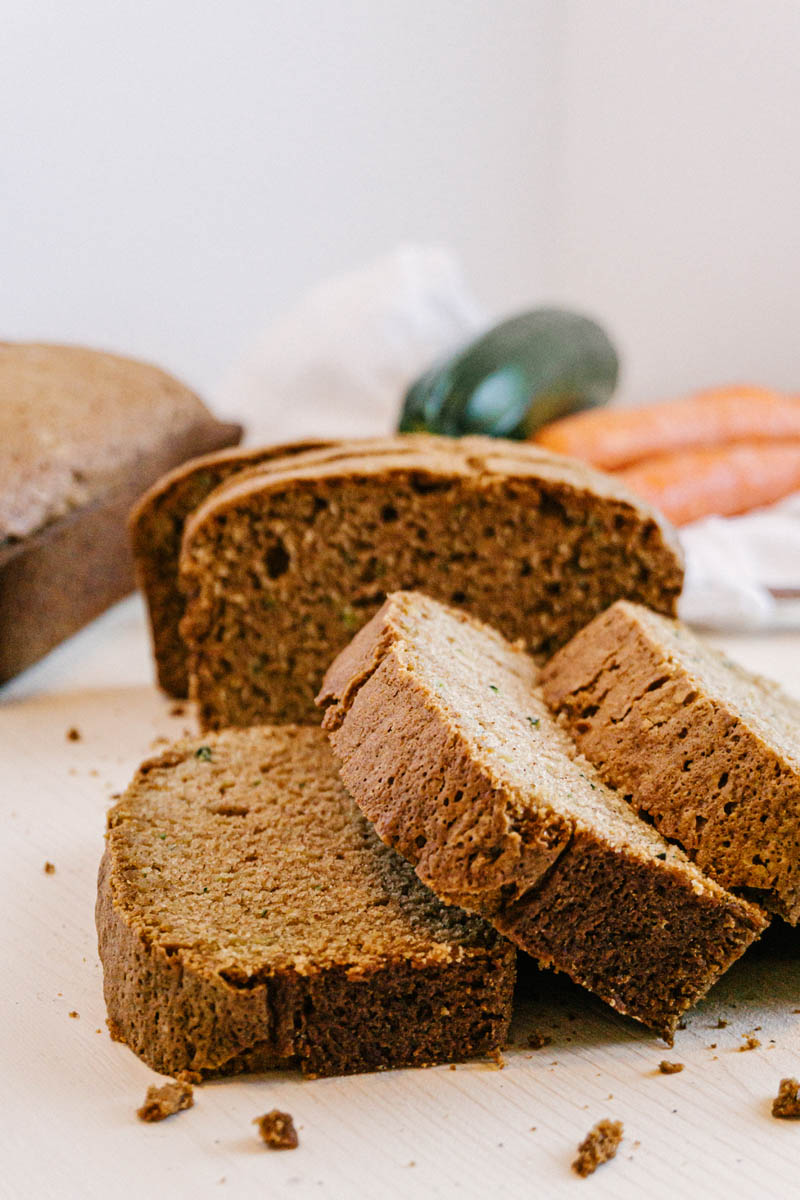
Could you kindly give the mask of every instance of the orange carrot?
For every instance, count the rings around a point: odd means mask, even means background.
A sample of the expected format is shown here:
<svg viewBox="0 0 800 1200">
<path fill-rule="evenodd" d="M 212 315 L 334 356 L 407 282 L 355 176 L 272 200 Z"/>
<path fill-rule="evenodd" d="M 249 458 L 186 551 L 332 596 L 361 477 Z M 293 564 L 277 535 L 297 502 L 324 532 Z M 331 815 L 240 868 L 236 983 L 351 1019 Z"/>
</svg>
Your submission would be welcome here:
<svg viewBox="0 0 800 1200">
<path fill-rule="evenodd" d="M 549 449 L 582 459 L 604 469 L 615 470 L 653 456 L 693 448 L 710 448 L 728 443 L 761 439 L 800 438 L 800 397 L 752 386 L 711 389 L 685 398 L 632 409 L 593 409 L 544 425 L 532 439 Z"/>
<path fill-rule="evenodd" d="M 711 514 L 730 516 L 772 503 L 800 489 L 800 440 L 770 440 L 759 440 L 706 449 L 686 451 L 653 457 L 614 474 L 635 492 L 661 511 L 678 526 Z"/>
</svg>

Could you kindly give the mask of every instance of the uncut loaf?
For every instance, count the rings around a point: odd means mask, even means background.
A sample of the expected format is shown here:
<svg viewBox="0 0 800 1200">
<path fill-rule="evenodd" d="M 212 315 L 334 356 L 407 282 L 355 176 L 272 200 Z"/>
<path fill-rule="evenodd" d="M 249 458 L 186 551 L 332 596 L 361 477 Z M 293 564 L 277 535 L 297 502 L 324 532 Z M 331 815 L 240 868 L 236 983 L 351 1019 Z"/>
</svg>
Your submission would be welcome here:
<svg viewBox="0 0 800 1200">
<path fill-rule="evenodd" d="M 238 441 L 240 426 L 217 422 L 194 393 L 155 366 L 76 346 L 0 343 L 0 682 L 17 674 L 133 588 L 134 578 L 126 526 L 127 513 L 134 499 L 164 472 L 187 458 Z"/>
<path fill-rule="evenodd" d="M 328 670 L 319 699 L 345 785 L 382 839 L 414 864 L 418 876 L 442 898 L 481 914 L 542 964 L 562 970 L 619 1010 L 669 1035 L 681 1016 L 760 933 L 768 923 L 759 908 L 726 892 L 632 812 L 622 796 L 606 786 L 549 713 L 538 685 L 538 669 L 527 654 L 472 618 L 418 593 L 395 593 Z"/>
<path fill-rule="evenodd" d="M 110 1030 L 155 1069 L 169 1075 L 185 1070 L 208 1075 L 293 1066 L 310 1075 L 328 1075 L 464 1059 L 498 1049 L 508 1027 L 515 969 L 515 949 L 482 920 L 441 904 L 400 857 L 383 846 L 343 789 L 325 736 L 319 728 L 283 726 L 232 731 L 180 743 L 144 765 L 108 817 L 107 846 L 98 877 L 97 924 Z"/>
<path fill-rule="evenodd" d="M 326 665 L 380 606 L 389 590 L 417 587 L 493 622 L 507 637 L 524 639 L 534 656 L 545 657 L 618 596 L 629 596 L 671 613 L 682 584 L 682 564 L 671 528 L 608 477 L 534 447 L 499 446 L 487 439 L 428 439 L 424 450 L 415 445 L 398 454 L 357 453 L 325 463 L 288 462 L 284 469 L 259 472 L 222 484 L 189 519 L 184 534 L 180 569 L 186 607 L 180 631 L 188 649 L 191 689 L 204 728 L 272 721 L 316 721 L 313 699 Z"/>
<path fill-rule="evenodd" d="M 607 781 L 619 789 L 664 835 L 678 842 L 695 862 L 726 887 L 747 888 L 766 907 L 796 925 L 800 919 L 800 705 L 772 683 L 749 673 L 704 643 L 685 626 L 629 602 L 618 602 L 586 627 L 546 665 L 542 676 L 545 699 L 561 716 L 578 745 Z"/>
</svg>

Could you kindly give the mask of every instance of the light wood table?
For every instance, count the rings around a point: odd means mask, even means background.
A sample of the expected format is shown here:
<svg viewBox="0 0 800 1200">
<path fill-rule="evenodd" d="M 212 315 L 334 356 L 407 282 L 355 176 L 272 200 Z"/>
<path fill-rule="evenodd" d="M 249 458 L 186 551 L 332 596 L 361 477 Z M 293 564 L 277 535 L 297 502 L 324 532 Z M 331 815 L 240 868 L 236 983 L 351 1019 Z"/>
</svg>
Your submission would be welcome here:
<svg viewBox="0 0 800 1200">
<path fill-rule="evenodd" d="M 551 976 L 534 976 L 521 991 L 504 1070 L 487 1063 L 316 1081 L 280 1073 L 218 1082 L 196 1089 L 196 1107 L 157 1125 L 144 1126 L 133 1115 L 155 1075 L 106 1033 L 93 915 L 95 884 L 107 805 L 158 741 L 192 727 L 152 685 L 149 650 L 140 603 L 131 597 L 0 692 L 2 967 L 0 1030 L 0 1197 L 18 1200 L 190 1197 L 450 1197 L 469 1198 L 593 1196 L 623 1198 L 800 1196 L 800 1124 L 771 1119 L 769 1107 L 781 1077 L 800 1073 L 800 937 L 747 956 L 690 1016 L 673 1049 L 577 989 Z M 770 637 L 714 639 L 733 657 L 778 679 L 800 696 L 800 636 L 784 633 Z M 576 1145 L 595 1121 L 607 1116 L 624 1120 L 625 1138 L 617 1159 L 583 1182 L 569 1170 Z M 270 1152 L 258 1141 L 251 1120 L 274 1106 L 294 1114 L 301 1145 L 295 1152 Z M 549 1035 L 550 1044 L 534 1052 L 525 1046 L 532 1030 Z M 665 1058 L 686 1064 L 680 1074 L 659 1075 L 658 1062 Z M 740 1053 L 743 1036 L 754 1031 L 761 1047 Z M 66 737 L 71 726 L 80 730 L 80 741 Z"/>
</svg>

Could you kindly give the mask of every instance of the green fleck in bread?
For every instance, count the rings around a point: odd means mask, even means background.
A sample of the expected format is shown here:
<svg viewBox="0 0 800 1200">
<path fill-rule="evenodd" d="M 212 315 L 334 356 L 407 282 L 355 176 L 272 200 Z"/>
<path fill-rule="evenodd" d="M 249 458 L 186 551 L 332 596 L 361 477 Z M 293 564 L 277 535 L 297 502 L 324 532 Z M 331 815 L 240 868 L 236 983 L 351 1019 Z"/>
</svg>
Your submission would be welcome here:
<svg viewBox="0 0 800 1200">
<path fill-rule="evenodd" d="M 382 839 L 413 863 L 420 878 L 444 899 L 483 914 L 540 963 L 564 971 L 618 1009 L 669 1035 L 681 1016 L 760 933 L 767 923 L 759 908 L 726 892 L 634 814 L 623 798 L 605 785 L 548 711 L 539 688 L 537 667 L 529 656 L 488 627 L 419 593 L 394 594 L 328 670 L 319 699 L 345 784 Z"/>
<path fill-rule="evenodd" d="M 619 602 L 591 623 L 550 661 L 543 672 L 544 697 L 563 718 L 582 751 L 594 762 L 603 777 L 626 794 L 635 808 L 647 815 L 664 835 L 677 841 L 700 866 L 725 886 L 751 889 L 765 906 L 795 925 L 800 919 L 800 706 L 774 684 L 747 672 L 699 640 L 687 627 L 632 603 Z"/>
<path fill-rule="evenodd" d="M 514 978 L 514 949 L 481 920 L 441 904 L 416 878 L 407 864 L 379 841 L 342 788 L 326 738 L 318 727 L 237 730 L 179 744 L 142 766 L 128 790 L 109 814 L 107 844 L 98 879 L 97 924 L 110 1029 L 156 1070 L 169 1075 L 186 1070 L 210 1075 L 297 1065 L 309 1075 L 327 1075 L 433 1063 L 484 1054 L 501 1046 L 507 1029 Z"/>
<path fill-rule="evenodd" d="M 607 476 L 537 448 L 480 439 L 426 439 L 405 445 L 405 452 L 375 454 L 365 450 L 327 462 L 289 462 L 277 469 L 230 480 L 212 494 L 186 524 L 181 562 L 186 612 L 180 629 L 189 653 L 191 688 L 204 728 L 315 719 L 313 700 L 328 662 L 378 609 L 389 590 L 418 587 L 494 623 L 509 639 L 523 638 L 536 657 L 547 656 L 616 597 L 630 596 L 672 613 L 682 582 L 682 563 L 670 529 Z"/>
</svg>

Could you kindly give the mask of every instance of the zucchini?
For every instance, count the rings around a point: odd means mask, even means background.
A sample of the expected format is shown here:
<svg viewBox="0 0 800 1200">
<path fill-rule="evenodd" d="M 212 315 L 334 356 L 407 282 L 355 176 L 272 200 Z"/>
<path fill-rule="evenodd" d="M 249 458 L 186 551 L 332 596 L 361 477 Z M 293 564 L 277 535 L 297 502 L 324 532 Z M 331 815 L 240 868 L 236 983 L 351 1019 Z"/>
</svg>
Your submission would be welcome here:
<svg viewBox="0 0 800 1200">
<path fill-rule="evenodd" d="M 437 363 L 411 385 L 405 396 L 398 427 L 400 432 L 428 432 L 451 436 L 475 434 L 518 439 L 528 438 L 541 426 L 557 418 L 607 402 L 614 392 L 619 372 L 618 355 L 604 330 L 590 318 L 564 310 L 543 307 L 506 320 L 446 359 Z"/>
</svg>

